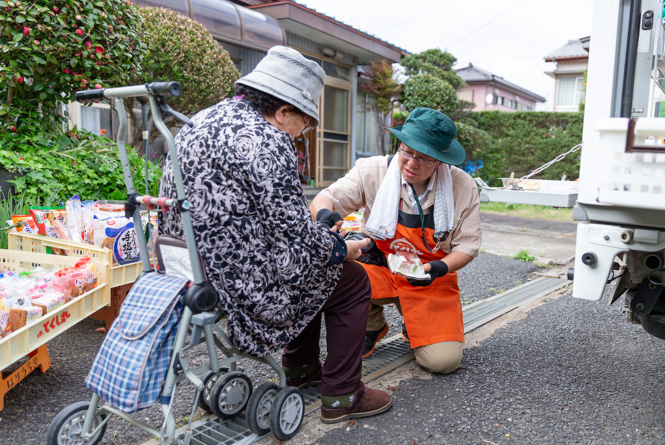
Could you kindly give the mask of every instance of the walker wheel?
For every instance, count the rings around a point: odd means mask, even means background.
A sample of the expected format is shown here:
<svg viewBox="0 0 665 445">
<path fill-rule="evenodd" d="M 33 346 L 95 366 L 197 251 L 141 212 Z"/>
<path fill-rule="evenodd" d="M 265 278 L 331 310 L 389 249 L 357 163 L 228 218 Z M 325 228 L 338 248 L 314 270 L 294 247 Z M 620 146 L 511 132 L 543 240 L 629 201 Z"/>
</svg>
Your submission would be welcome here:
<svg viewBox="0 0 665 445">
<path fill-rule="evenodd" d="M 210 391 L 209 404 L 212 411 L 215 415 L 221 419 L 229 419 L 234 417 L 241 413 L 246 406 L 252 393 L 252 387 L 251 380 L 244 374 L 240 372 L 229 372 L 219 378 Z"/>
<path fill-rule="evenodd" d="M 276 384 L 269 382 L 265 382 L 254 390 L 249 400 L 247 408 L 246 417 L 250 430 L 258 435 L 264 435 L 270 432 L 270 416 L 271 408 L 280 388 Z"/>
<path fill-rule="evenodd" d="M 86 440 L 81 437 L 82 432 L 88 409 L 90 404 L 87 400 L 69 405 L 56 415 L 50 424 L 47 431 L 47 445 L 67 445 L 71 444 L 84 445 L 96 445 L 101 441 L 105 432 L 107 424 L 102 422 L 106 419 L 107 414 L 100 414 L 96 413 L 91 426 L 91 431 L 94 431 L 103 423 L 101 427 L 95 435 Z"/>
<path fill-rule="evenodd" d="M 302 393 L 298 388 L 292 387 L 285 387 L 279 391 L 272 405 L 270 412 L 270 429 L 273 434 L 278 440 L 283 441 L 291 439 L 297 432 L 304 418 L 304 411 L 305 405 Z"/>
<path fill-rule="evenodd" d="M 215 373 L 212 371 L 207 371 L 200 377 L 204 385 L 204 388 L 198 400 L 198 406 L 203 410 L 209 413 L 213 412 L 211 411 L 209 400 L 211 391 L 214 385 L 219 379 L 222 376 L 228 372 L 228 368 L 224 367 L 225 368 L 221 368 L 219 372 Z"/>
</svg>

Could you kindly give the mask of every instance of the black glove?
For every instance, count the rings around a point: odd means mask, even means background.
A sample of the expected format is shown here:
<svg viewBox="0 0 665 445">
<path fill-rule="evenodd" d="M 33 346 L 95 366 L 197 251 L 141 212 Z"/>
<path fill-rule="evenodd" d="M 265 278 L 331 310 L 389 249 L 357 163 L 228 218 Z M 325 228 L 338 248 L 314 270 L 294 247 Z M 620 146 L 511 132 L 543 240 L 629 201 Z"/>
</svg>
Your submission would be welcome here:
<svg viewBox="0 0 665 445">
<path fill-rule="evenodd" d="M 324 224 L 330 228 L 334 227 L 336 222 L 342 221 L 342 217 L 338 212 L 334 212 L 326 208 L 321 208 L 323 209 L 319 210 L 316 216 L 316 220 Z"/>
<path fill-rule="evenodd" d="M 430 285 L 434 280 L 447 274 L 448 272 L 448 267 L 446 263 L 442 261 L 434 261 L 429 263 L 431 267 L 429 273 L 431 279 L 417 279 L 407 278 L 407 281 L 413 286 L 422 287 Z"/>
<path fill-rule="evenodd" d="M 388 267 L 386 257 L 376 244 L 376 242 L 372 239 L 368 245 L 361 249 L 362 254 L 356 261 L 363 263 Z M 354 231 L 349 231 L 344 237 L 345 240 L 362 240 L 368 238 L 368 236 L 362 233 Z"/>
</svg>

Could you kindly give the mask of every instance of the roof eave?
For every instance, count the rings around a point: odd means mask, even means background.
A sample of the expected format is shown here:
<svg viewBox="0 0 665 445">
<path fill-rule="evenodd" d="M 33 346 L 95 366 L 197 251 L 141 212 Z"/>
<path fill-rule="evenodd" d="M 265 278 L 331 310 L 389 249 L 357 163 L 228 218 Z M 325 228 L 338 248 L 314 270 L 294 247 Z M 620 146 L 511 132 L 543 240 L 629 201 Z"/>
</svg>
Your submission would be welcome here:
<svg viewBox="0 0 665 445">
<path fill-rule="evenodd" d="M 337 43 L 346 52 L 356 57 L 360 64 L 387 59 L 395 64 L 410 53 L 396 46 L 372 36 L 299 4 L 288 1 L 279 1 L 277 2 L 249 7 L 278 20 L 285 30 L 319 42 L 321 38 L 310 38 L 314 37 L 320 37 L 322 33 L 328 35 L 330 40 Z"/>
</svg>

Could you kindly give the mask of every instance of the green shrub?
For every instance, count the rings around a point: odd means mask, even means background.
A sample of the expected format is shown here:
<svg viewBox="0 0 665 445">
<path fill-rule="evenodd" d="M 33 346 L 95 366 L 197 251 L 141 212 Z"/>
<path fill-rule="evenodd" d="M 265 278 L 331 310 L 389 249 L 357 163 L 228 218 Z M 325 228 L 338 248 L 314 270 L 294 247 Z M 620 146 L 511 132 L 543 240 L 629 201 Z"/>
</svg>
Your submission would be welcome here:
<svg viewBox="0 0 665 445">
<path fill-rule="evenodd" d="M 240 75 L 236 69 L 227 51 L 215 40 L 204 26 L 177 12 L 163 8 L 141 8 L 139 12 L 145 25 L 142 38 L 147 46 L 148 51 L 142 63 L 142 78 L 144 82 L 163 81 L 177 81 L 182 85 L 183 91 L 181 96 L 168 98 L 169 105 L 178 112 L 190 116 L 234 94 L 234 84 Z M 133 146 L 140 139 L 141 125 L 133 120 L 134 134 L 131 141 Z M 176 125 L 176 120 L 165 116 L 165 124 L 170 128 Z M 135 119 L 134 113 L 129 113 L 130 118 Z M 152 133 L 157 137 L 157 132 Z"/>
<path fill-rule="evenodd" d="M 482 177 L 489 185 L 501 186 L 500 177 L 508 177 L 513 171 L 516 178 L 522 177 L 578 144 L 582 142 L 583 120 L 583 113 L 525 112 L 484 111 L 471 113 L 468 118 L 471 124 L 490 135 L 491 142 L 480 150 L 471 154 L 474 158 L 484 161 Z M 565 174 L 568 180 L 574 180 L 579 177 L 580 151 L 568 155 L 562 160 L 554 164 L 535 177 L 539 179 L 551 179 L 558 180 Z"/>
<path fill-rule="evenodd" d="M 14 186 L 14 195 L 19 196 L 30 205 L 56 205 L 79 193 L 84 200 L 115 199 L 123 199 L 127 196 L 123 173 L 116 144 L 109 139 L 84 131 L 73 130 L 69 132 L 45 131 L 35 123 L 20 135 L 10 132 L 0 134 L 0 167 L 14 174 L 14 179 L 9 181 Z M 135 176 L 134 180 L 136 189 L 143 191 L 145 165 L 143 159 L 138 157 L 135 151 L 128 146 L 128 159 Z M 161 173 L 159 167 L 149 163 L 149 180 L 151 185 L 150 194 L 157 195 Z"/>
<path fill-rule="evenodd" d="M 22 134 L 24 125 L 30 126 L 32 122 L 39 122 L 47 126 L 63 122 L 64 118 L 58 114 L 56 106 L 59 101 L 65 103 L 70 101 L 75 91 L 128 84 L 131 78 L 139 68 L 145 45 L 138 39 L 142 23 L 136 7 L 124 0 L 85 1 L 81 0 L 40 0 L 12 1 L 0 0 L 0 132 L 7 131 Z"/>
<path fill-rule="evenodd" d="M 445 113 L 449 113 L 458 107 L 459 101 L 455 90 L 451 84 L 438 77 L 428 74 L 410 76 L 405 82 L 403 90 L 404 92 L 403 107 L 409 112 L 418 107 L 428 107 Z"/>
</svg>

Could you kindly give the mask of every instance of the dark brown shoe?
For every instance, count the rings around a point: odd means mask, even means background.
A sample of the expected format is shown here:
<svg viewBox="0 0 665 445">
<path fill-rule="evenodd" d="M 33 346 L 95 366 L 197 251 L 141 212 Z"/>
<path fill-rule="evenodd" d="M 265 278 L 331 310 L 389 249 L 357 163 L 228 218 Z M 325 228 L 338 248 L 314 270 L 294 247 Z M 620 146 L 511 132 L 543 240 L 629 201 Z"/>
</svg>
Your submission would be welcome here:
<svg viewBox="0 0 665 445">
<path fill-rule="evenodd" d="M 286 377 L 286 382 L 287 386 L 291 386 L 296 387 L 301 389 L 306 387 L 311 386 L 317 385 L 322 383 L 322 364 L 320 360 L 317 367 L 315 371 L 309 375 L 304 375 L 299 377 L 293 378 Z"/>
<path fill-rule="evenodd" d="M 389 332 L 389 326 L 387 322 L 382 329 L 374 331 L 366 331 L 364 343 L 362 359 L 366 358 L 372 355 L 374 351 L 376 343 L 377 343 Z"/>
<path fill-rule="evenodd" d="M 354 399 L 348 407 L 344 408 L 333 408 L 321 405 L 321 418 L 322 422 L 327 424 L 339 422 L 349 419 L 367 417 L 382 413 L 390 409 L 392 402 L 391 396 L 387 392 L 364 387 L 362 380 L 359 387 L 354 395 Z"/>
</svg>

